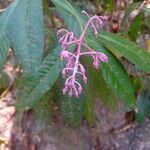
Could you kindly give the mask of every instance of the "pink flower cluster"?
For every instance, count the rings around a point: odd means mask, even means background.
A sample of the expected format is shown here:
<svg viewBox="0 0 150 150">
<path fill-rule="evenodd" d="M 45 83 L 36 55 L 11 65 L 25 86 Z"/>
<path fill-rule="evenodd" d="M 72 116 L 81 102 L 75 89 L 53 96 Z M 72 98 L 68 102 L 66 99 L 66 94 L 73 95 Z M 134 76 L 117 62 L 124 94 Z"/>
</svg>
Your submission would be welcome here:
<svg viewBox="0 0 150 150">
<path fill-rule="evenodd" d="M 63 94 L 66 94 L 68 91 L 69 96 L 75 95 L 77 98 L 82 91 L 82 87 L 78 80 L 79 78 L 79 76 L 81 76 L 84 82 L 87 83 L 87 77 L 85 73 L 85 69 L 84 67 L 80 62 L 80 60 L 81 56 L 86 55 L 91 56 L 93 59 L 93 67 L 97 69 L 98 69 L 99 66 L 101 61 L 103 62 L 107 62 L 108 61 L 108 57 L 104 54 L 101 52 L 97 52 L 91 48 L 84 42 L 84 38 L 88 28 L 91 28 L 93 31 L 95 36 L 96 35 L 98 34 L 98 30 L 103 26 L 103 22 L 107 20 L 107 18 L 103 16 L 99 16 L 95 15 L 91 17 L 86 13 L 88 12 L 83 11 L 83 13 L 87 15 L 88 19 L 89 19 L 83 31 L 83 32 L 79 38 L 76 38 L 73 33 L 74 32 L 70 32 L 64 29 L 60 29 L 57 34 L 60 36 L 59 42 L 60 42 L 62 47 L 62 51 L 60 55 L 61 59 L 65 59 L 67 63 L 66 64 L 65 68 L 62 71 L 63 78 L 66 78 L 65 85 L 65 86 L 63 90 Z M 73 53 L 68 51 L 68 49 L 72 44 L 76 45 L 76 46 Z M 83 50 L 84 48 L 84 52 Z M 85 50 L 86 48 L 86 52 Z"/>
</svg>

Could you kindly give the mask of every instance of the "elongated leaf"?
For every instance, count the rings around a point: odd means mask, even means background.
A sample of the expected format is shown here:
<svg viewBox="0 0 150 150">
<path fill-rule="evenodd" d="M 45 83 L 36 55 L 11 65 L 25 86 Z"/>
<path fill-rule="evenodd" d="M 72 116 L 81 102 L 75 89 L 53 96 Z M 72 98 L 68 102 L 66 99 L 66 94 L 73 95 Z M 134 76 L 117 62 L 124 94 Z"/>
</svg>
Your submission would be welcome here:
<svg viewBox="0 0 150 150">
<path fill-rule="evenodd" d="M 14 48 L 16 54 L 23 67 L 26 72 L 31 72 L 35 70 L 39 65 L 41 62 L 43 54 L 44 39 L 43 24 L 42 0 L 15 0 L 5 11 L 2 15 L 0 19 L 0 53 L 1 51 L 0 58 L 1 62 L 0 64 L 0 68 L 2 68 L 2 66 L 5 61 L 6 56 L 8 51 L 8 49 L 10 46 Z"/>
<path fill-rule="evenodd" d="M 122 98 L 127 105 L 133 108 L 135 105 L 135 100 L 134 91 L 129 77 L 126 71 L 123 66 L 115 56 L 107 49 L 101 46 L 99 40 L 97 40 L 92 38 L 89 40 L 88 38 L 87 40 L 89 44 L 92 47 L 96 50 L 101 51 L 107 55 L 109 59 L 108 63 L 101 63 L 101 68 L 104 78 L 108 84 L 117 95 Z"/>
<path fill-rule="evenodd" d="M 95 86 L 95 90 L 96 94 L 100 97 L 100 101 L 101 99 L 103 103 L 106 104 L 107 107 L 111 108 L 115 108 L 117 103 L 116 104 L 117 100 L 116 102 L 117 99 L 116 96 L 110 87 L 105 80 L 103 76 L 102 71 L 98 70 L 100 71 L 95 70 L 93 73 L 92 72 L 91 70 L 91 72 L 93 75 L 90 75 L 90 79 L 91 77 L 92 79 L 93 86 Z"/>
<path fill-rule="evenodd" d="M 43 124 L 48 124 L 50 122 L 52 115 L 52 106 L 53 100 L 52 102 L 53 98 L 52 93 L 51 94 L 49 90 L 48 92 L 47 92 L 44 94 L 39 102 L 33 109 L 34 114 L 37 122 L 38 122 L 38 126 L 40 126 L 41 122 Z"/>
<path fill-rule="evenodd" d="M 73 127 L 77 127 L 81 122 L 83 118 L 84 115 L 85 101 L 84 97 L 80 95 L 80 97 L 79 98 L 73 97 L 63 96 L 61 100 L 61 113 L 65 122 L 68 124 Z"/>
<path fill-rule="evenodd" d="M 88 85 L 90 89 L 89 91 L 90 95 L 93 93 L 94 93 L 93 96 L 93 101 L 95 98 L 95 96 L 98 96 L 101 101 L 105 104 L 106 104 L 107 107 L 112 108 L 114 109 L 116 106 L 117 102 L 117 98 L 113 91 L 107 83 L 104 78 L 101 70 L 98 70 L 93 68 L 91 59 L 85 58 L 87 59 L 83 58 L 85 59 L 85 63 L 84 63 L 86 67 L 86 69 L 88 76 Z M 92 97 L 91 95 L 90 97 Z"/>
<path fill-rule="evenodd" d="M 106 32 L 101 32 L 100 36 L 99 34 L 99 39 L 103 46 L 107 47 L 112 53 L 115 51 L 120 54 L 127 58 L 129 60 L 143 70 L 143 71 L 150 72 L 150 55 L 145 49 L 141 48 L 134 43 L 119 36 L 115 34 Z"/>
<path fill-rule="evenodd" d="M 64 63 L 62 63 L 59 57 L 60 48 L 56 48 L 58 49 L 54 49 L 54 51 L 49 54 L 44 60 L 42 64 L 39 68 L 38 71 L 31 75 L 29 75 L 21 80 L 19 85 L 18 87 L 17 96 L 18 101 L 19 99 L 18 106 L 19 107 L 23 109 L 29 109 L 36 105 L 45 92 L 52 88 L 58 77 L 60 72 L 62 69 Z"/>
<path fill-rule="evenodd" d="M 138 6 L 139 6 L 141 2 L 134 2 L 136 3 L 131 3 L 126 10 L 122 20 L 122 26 L 125 22 L 126 23 L 127 20 L 130 15 L 133 11 L 134 10 L 136 10 Z"/>
<path fill-rule="evenodd" d="M 42 0 L 18 0 L 14 1 L 14 9 L 12 10 L 10 15 L 7 21 L 7 34 L 12 47 L 13 47 L 18 58 L 21 63 L 22 66 L 27 73 L 29 72 L 33 72 L 40 64 L 42 60 L 43 53 L 44 39 L 44 33 L 43 28 L 44 30 L 43 21 L 43 20 Z"/>
<path fill-rule="evenodd" d="M 91 74 L 93 73 L 93 69 L 91 69 L 91 67 L 90 60 L 86 57 L 85 57 L 81 59 L 81 63 L 82 63 L 86 70 L 86 73 L 88 77 L 88 83 L 84 85 L 85 89 L 84 88 L 85 101 L 86 99 L 85 106 L 85 118 L 90 125 L 93 125 L 95 123 L 96 119 L 94 110 L 95 96 L 95 89 L 94 87 L 96 86 L 92 86 L 94 85 L 93 82 L 92 78 L 93 79 L 92 77 L 91 79 Z"/>
<path fill-rule="evenodd" d="M 129 30 L 129 35 L 133 41 L 136 41 L 138 36 L 139 35 L 141 30 L 143 29 L 141 28 L 143 23 L 143 14 L 142 13 L 138 15 L 137 15 L 132 22 Z"/>
<path fill-rule="evenodd" d="M 0 35 L 0 71 L 1 71 L 6 60 L 7 55 L 9 48 L 9 43 L 6 37 L 2 35 Z"/>
<path fill-rule="evenodd" d="M 86 93 L 81 93 L 83 94 L 78 97 L 78 98 L 74 96 L 70 97 L 66 94 L 67 95 L 63 95 L 62 91 L 64 84 L 64 79 L 60 78 L 59 81 L 60 85 L 58 86 L 60 86 L 60 90 L 58 94 L 59 94 L 59 105 L 60 103 L 61 114 L 65 122 L 72 127 L 76 127 L 79 126 L 84 116 L 85 108 L 85 102 L 86 100 L 84 94 Z"/>
<path fill-rule="evenodd" d="M 8 10 L 5 10 L 0 17 L 0 71 L 1 71 L 6 60 L 6 58 L 10 45 L 10 41 L 9 43 L 8 38 L 6 34 L 6 29 L 8 22 L 9 19 L 11 14 L 15 7 L 15 2 L 11 4 L 7 9 Z"/>
<path fill-rule="evenodd" d="M 85 86 L 85 94 L 86 92 L 85 97 L 85 101 L 86 99 L 85 106 L 85 117 L 89 124 L 92 125 L 95 123 L 96 119 L 94 109 L 94 98 L 95 98 L 91 90 L 92 90 L 92 87 L 90 87 L 91 83 L 89 86 L 89 84 Z"/>
<path fill-rule="evenodd" d="M 52 0 L 52 1 L 55 5 L 57 10 L 61 16 L 62 16 L 65 21 L 66 24 L 69 29 L 69 30 L 73 31 L 76 36 L 79 36 L 83 30 L 83 26 L 85 21 L 84 20 L 83 15 L 82 17 L 80 8 L 74 5 L 66 0 Z"/>
</svg>

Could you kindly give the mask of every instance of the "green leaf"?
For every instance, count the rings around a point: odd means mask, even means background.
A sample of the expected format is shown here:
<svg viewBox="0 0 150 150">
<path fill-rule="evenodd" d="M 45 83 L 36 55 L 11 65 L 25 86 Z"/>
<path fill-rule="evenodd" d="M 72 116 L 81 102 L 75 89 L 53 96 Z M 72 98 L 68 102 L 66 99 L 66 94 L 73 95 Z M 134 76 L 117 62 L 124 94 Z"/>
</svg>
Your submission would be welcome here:
<svg viewBox="0 0 150 150">
<path fill-rule="evenodd" d="M 18 58 L 21 63 L 21 64 L 26 72 L 31 72 L 35 70 L 39 65 L 41 62 L 43 54 L 44 39 L 44 35 L 43 28 L 44 28 L 43 23 L 43 18 L 42 1 L 40 0 L 16 0 L 9 6 L 1 16 L 0 21 L 0 70 L 5 62 L 6 56 L 8 52 L 9 47 L 13 47 Z"/>
<path fill-rule="evenodd" d="M 65 122 L 70 125 L 70 126 L 75 127 L 79 126 L 83 118 L 84 114 L 85 104 L 85 100 L 84 96 L 81 96 L 80 94 L 79 98 L 73 97 L 69 97 L 66 95 L 67 96 L 62 96 L 60 104 L 61 108 L 61 113 Z"/>
<path fill-rule="evenodd" d="M 101 67 L 100 67 L 103 74 L 103 76 L 107 83 L 112 89 L 116 94 L 117 95 L 123 99 L 125 103 L 126 104 L 132 108 L 135 106 L 135 100 L 134 91 L 129 77 L 126 71 L 123 66 L 115 56 L 107 49 L 101 46 L 100 41 L 92 38 L 87 38 L 86 40 L 91 47 L 98 51 L 101 51 L 107 55 L 109 59 L 108 63 L 101 63 Z"/>
<path fill-rule="evenodd" d="M 86 92 L 85 97 L 85 101 L 86 99 L 85 106 L 85 117 L 89 124 L 92 125 L 95 123 L 96 119 L 94 109 L 94 98 L 95 98 L 92 92 L 92 86 L 91 88 L 88 82 L 88 85 L 85 85 L 85 94 Z"/>
<path fill-rule="evenodd" d="M 38 122 L 38 126 L 39 124 L 40 123 L 45 124 L 49 123 L 52 117 L 52 111 L 53 97 L 52 93 L 49 91 L 45 93 L 42 97 L 38 103 L 33 109 L 34 114 L 37 122 Z"/>
<path fill-rule="evenodd" d="M 90 94 L 94 93 L 93 96 L 93 100 L 95 99 L 95 96 L 98 96 L 101 101 L 105 104 L 106 104 L 107 107 L 114 109 L 116 107 L 117 101 L 115 100 L 117 100 L 116 96 L 110 87 L 107 83 L 104 78 L 101 70 L 94 69 L 92 65 L 92 60 L 87 58 L 86 59 L 84 58 L 85 60 L 84 65 L 86 66 L 86 70 L 88 75 L 88 85 L 90 89 L 90 90 L 89 94 L 92 95 Z M 89 97 L 91 97 L 92 99 L 92 96 Z M 87 91 L 86 93 L 88 93 Z"/>
<path fill-rule="evenodd" d="M 9 43 L 6 37 L 2 35 L 1 34 L 0 36 L 0 71 L 2 71 L 4 63 L 5 63 L 7 55 L 9 48 Z M 0 29 L 0 35 L 1 33 L 1 31 Z"/>
<path fill-rule="evenodd" d="M 144 121 L 144 119 L 150 115 L 150 93 L 149 95 L 150 90 L 148 89 L 143 91 L 139 94 L 139 95 L 137 99 L 137 110 L 136 119 L 138 123 L 140 123 Z"/>
<path fill-rule="evenodd" d="M 85 21 L 82 15 L 81 16 L 81 12 L 80 8 L 75 5 L 74 5 L 66 0 L 52 0 L 52 1 L 55 5 L 57 10 L 61 16 L 62 16 L 65 21 L 66 24 L 70 31 L 73 31 L 76 36 L 79 36 L 83 30 L 83 25 L 85 22 Z"/>
<path fill-rule="evenodd" d="M 132 22 L 129 30 L 129 35 L 133 41 L 136 41 L 140 33 L 139 33 L 143 23 L 143 14 L 140 14 L 136 16 Z"/>
<path fill-rule="evenodd" d="M 24 109 L 29 109 L 35 106 L 39 101 L 45 92 L 52 88 L 56 81 L 59 75 L 59 74 L 63 67 L 64 63 L 62 63 L 59 57 L 60 47 L 56 49 L 55 49 L 48 55 L 45 58 L 38 70 L 34 73 L 30 75 L 28 75 L 21 80 L 17 88 L 17 100 L 19 100 L 18 103 L 18 107 Z"/>
<path fill-rule="evenodd" d="M 133 11 L 134 10 L 136 10 L 138 6 L 139 6 L 141 2 L 134 2 L 136 3 L 131 3 L 126 10 L 122 20 L 122 24 L 121 22 L 122 25 L 125 24 L 128 18 Z"/>
<path fill-rule="evenodd" d="M 99 36 L 99 39 L 103 46 L 107 47 L 113 54 L 114 52 L 119 53 L 119 54 L 124 56 L 125 57 L 140 68 L 144 71 L 149 72 L 150 72 L 150 55 L 145 49 L 141 48 L 134 43 L 115 34 L 106 32 L 101 32 Z"/>
<path fill-rule="evenodd" d="M 82 93 L 78 98 L 74 96 L 70 97 L 66 94 L 67 95 L 63 95 L 62 90 L 63 87 L 61 86 L 64 86 L 64 79 L 61 78 L 59 81 L 60 83 L 59 88 L 60 86 L 59 97 L 59 101 L 61 112 L 61 114 L 65 122 L 66 123 L 72 127 L 76 127 L 79 126 L 84 116 L 85 108 L 85 101 L 86 103 L 85 93 Z"/>
<path fill-rule="evenodd" d="M 110 87 L 105 80 L 103 76 L 102 71 L 98 70 L 97 72 L 95 69 L 95 73 L 91 76 L 89 77 L 92 78 L 93 85 L 95 85 L 95 89 L 96 93 L 100 98 L 100 101 L 101 99 L 103 103 L 110 108 L 116 108 L 117 104 L 117 103 L 116 99 L 117 100 L 116 96 Z"/>
<path fill-rule="evenodd" d="M 11 45 L 14 49 L 18 59 L 21 64 L 23 68 L 27 73 L 32 72 L 39 66 L 41 62 L 43 57 L 44 37 L 44 33 L 43 28 L 44 30 L 43 21 L 43 20 L 42 0 L 15 0 L 11 6 L 11 8 L 8 13 L 8 17 L 3 19 L 6 20 L 6 34 Z"/>
<path fill-rule="evenodd" d="M 6 60 L 7 55 L 10 45 L 10 41 L 8 41 L 8 35 L 6 35 L 6 30 L 7 32 L 6 26 L 7 28 L 8 21 L 12 12 L 15 7 L 15 2 L 13 3 L 5 10 L 0 17 L 0 72 L 3 68 L 3 66 Z"/>
</svg>

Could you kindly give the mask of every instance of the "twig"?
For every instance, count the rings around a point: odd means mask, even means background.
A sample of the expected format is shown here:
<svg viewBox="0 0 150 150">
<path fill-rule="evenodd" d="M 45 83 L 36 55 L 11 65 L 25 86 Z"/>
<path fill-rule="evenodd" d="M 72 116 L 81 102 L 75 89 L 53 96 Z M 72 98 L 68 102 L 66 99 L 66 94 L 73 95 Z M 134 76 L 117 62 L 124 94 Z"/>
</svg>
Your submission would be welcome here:
<svg viewBox="0 0 150 150">
<path fill-rule="evenodd" d="M 5 11 L 7 9 L 1 9 L 0 12 L 1 13 Z"/>
</svg>

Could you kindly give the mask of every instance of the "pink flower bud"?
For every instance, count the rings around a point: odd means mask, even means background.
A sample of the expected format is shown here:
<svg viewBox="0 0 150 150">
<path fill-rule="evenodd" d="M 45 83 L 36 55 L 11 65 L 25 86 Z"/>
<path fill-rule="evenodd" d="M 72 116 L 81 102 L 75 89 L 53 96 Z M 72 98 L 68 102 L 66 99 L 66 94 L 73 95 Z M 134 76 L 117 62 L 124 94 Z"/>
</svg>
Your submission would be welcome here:
<svg viewBox="0 0 150 150">
<path fill-rule="evenodd" d="M 63 95 L 65 95 L 68 89 L 68 86 L 65 86 L 64 90 L 63 88 Z"/>
<path fill-rule="evenodd" d="M 73 93 L 72 92 L 72 88 L 69 93 L 69 97 L 72 97 Z"/>
<path fill-rule="evenodd" d="M 62 75 L 64 79 L 66 75 L 66 73 L 65 68 L 64 70 L 63 68 Z"/>
<path fill-rule="evenodd" d="M 98 52 L 98 57 L 101 61 L 106 62 L 108 62 L 108 57 L 104 54 L 100 52 Z"/>
<path fill-rule="evenodd" d="M 87 82 L 87 78 L 88 77 L 84 76 L 83 79 L 86 84 Z"/>
<path fill-rule="evenodd" d="M 79 95 L 77 90 L 75 90 L 75 96 L 78 97 L 78 95 Z"/>
<path fill-rule="evenodd" d="M 63 58 L 67 58 L 68 56 L 68 51 L 64 50 L 63 50 L 60 55 L 61 60 L 63 60 Z"/>
<path fill-rule="evenodd" d="M 93 62 L 93 67 L 96 69 L 98 69 L 99 65 L 100 64 L 96 61 Z"/>
<path fill-rule="evenodd" d="M 81 87 L 80 85 L 78 89 L 80 95 L 82 91 L 82 86 Z"/>
</svg>

